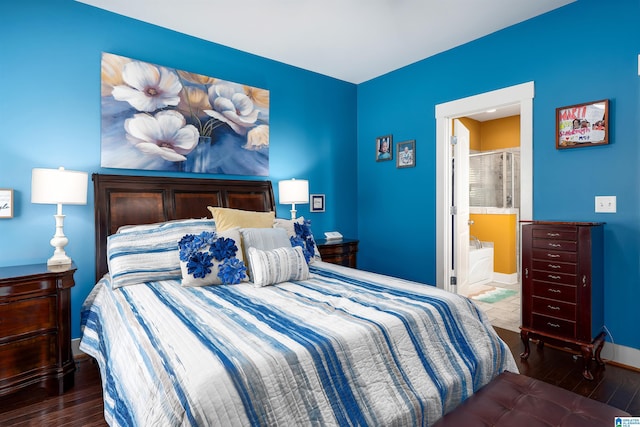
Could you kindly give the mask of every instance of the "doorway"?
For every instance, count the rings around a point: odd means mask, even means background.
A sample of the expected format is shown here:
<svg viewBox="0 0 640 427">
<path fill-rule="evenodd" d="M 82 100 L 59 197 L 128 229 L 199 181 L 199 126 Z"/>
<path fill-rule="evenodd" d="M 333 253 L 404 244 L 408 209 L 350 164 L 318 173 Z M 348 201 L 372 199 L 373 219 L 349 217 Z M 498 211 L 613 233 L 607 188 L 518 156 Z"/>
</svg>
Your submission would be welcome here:
<svg viewBox="0 0 640 427">
<path fill-rule="evenodd" d="M 455 158 L 461 159 L 468 158 L 468 142 L 463 139 L 469 136 L 462 133 L 462 140 L 457 145 L 453 134 L 460 134 L 459 118 L 466 117 L 488 109 L 515 106 L 520 110 L 520 219 L 532 219 L 532 108 L 534 88 L 533 82 L 526 83 L 442 104 L 436 105 L 436 139 L 437 143 L 436 180 L 437 184 L 436 195 L 437 250 L 436 255 L 436 282 L 438 287 L 457 293 L 459 284 L 464 284 L 467 279 L 467 268 L 469 239 L 468 180 L 468 170 L 463 162 L 455 163 Z M 466 197 L 466 204 L 461 202 Z"/>
</svg>

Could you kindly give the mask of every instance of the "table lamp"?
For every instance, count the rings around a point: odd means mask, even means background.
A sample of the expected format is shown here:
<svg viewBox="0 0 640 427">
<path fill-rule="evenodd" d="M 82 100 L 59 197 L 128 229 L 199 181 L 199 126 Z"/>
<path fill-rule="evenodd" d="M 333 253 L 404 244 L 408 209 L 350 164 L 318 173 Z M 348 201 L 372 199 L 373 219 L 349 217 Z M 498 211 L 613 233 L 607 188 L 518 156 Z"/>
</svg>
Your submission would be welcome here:
<svg viewBox="0 0 640 427">
<path fill-rule="evenodd" d="M 57 212 L 54 216 L 56 225 L 56 231 L 50 243 L 55 249 L 52 257 L 48 259 L 47 265 L 51 266 L 71 264 L 72 260 L 65 252 L 64 248 L 67 244 L 68 240 L 63 231 L 64 216 L 62 212 L 62 204 L 69 204 L 83 205 L 87 203 L 88 174 L 84 172 L 66 170 L 61 166 L 59 169 L 53 169 L 33 168 L 32 173 L 31 202 L 41 204 L 57 204 Z"/>
<path fill-rule="evenodd" d="M 278 185 L 279 195 L 279 204 L 292 204 L 291 215 L 291 219 L 296 219 L 296 213 L 295 204 L 309 203 L 309 188 L 307 180 L 301 180 L 292 179 L 288 180 L 279 181 Z"/>
</svg>

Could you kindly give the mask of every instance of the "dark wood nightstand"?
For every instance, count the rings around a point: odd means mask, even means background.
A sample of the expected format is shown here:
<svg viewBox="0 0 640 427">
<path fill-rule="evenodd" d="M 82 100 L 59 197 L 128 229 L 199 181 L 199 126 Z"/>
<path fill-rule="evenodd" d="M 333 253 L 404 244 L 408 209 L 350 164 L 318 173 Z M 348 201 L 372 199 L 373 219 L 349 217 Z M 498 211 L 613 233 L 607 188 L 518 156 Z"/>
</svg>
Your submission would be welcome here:
<svg viewBox="0 0 640 427">
<path fill-rule="evenodd" d="M 359 241 L 355 239 L 350 239 L 345 238 L 338 240 L 333 240 L 319 239 L 315 241 L 323 261 L 340 265 L 356 268 L 357 261 L 356 256 L 358 249 L 358 245 Z"/>
<path fill-rule="evenodd" d="M 20 266 L 0 267 L 0 397 L 4 397 L 31 387 L 45 389 L 48 394 L 60 394 L 74 385 L 75 366 L 71 346 L 70 308 L 71 302 L 70 291 L 75 283 L 73 277 L 76 268 L 74 264 L 49 268 L 46 264 Z"/>
</svg>

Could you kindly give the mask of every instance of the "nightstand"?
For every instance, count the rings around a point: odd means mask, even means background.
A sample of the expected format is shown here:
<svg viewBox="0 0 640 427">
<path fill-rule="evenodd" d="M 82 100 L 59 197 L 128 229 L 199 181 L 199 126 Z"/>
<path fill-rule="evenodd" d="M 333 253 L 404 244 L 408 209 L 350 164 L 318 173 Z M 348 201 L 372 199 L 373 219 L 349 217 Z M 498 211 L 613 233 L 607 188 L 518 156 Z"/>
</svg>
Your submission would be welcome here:
<svg viewBox="0 0 640 427">
<path fill-rule="evenodd" d="M 49 267 L 45 264 L 0 267 L 0 398 L 31 387 L 44 388 L 48 394 L 60 394 L 73 386 L 75 367 L 71 346 L 70 309 L 71 302 L 70 291 L 74 284 L 73 275 L 77 268 L 74 264 L 63 266 Z"/>
<path fill-rule="evenodd" d="M 356 256 L 358 249 L 358 240 L 345 238 L 338 240 L 332 240 L 320 239 L 316 240 L 316 244 L 320 253 L 321 257 L 323 261 L 340 265 L 356 268 L 357 261 Z"/>
</svg>

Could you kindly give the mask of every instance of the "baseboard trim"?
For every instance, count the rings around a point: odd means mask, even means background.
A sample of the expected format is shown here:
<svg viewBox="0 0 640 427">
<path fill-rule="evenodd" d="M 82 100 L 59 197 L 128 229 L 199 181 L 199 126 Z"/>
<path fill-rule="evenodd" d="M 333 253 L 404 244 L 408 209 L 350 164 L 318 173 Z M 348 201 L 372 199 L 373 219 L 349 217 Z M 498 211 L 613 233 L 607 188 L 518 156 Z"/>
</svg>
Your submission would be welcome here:
<svg viewBox="0 0 640 427">
<path fill-rule="evenodd" d="M 80 343 L 80 338 L 75 338 L 77 339 L 72 339 L 71 342 L 72 355 L 74 359 L 79 359 L 89 357 L 89 355 L 81 351 L 79 347 Z"/>
<path fill-rule="evenodd" d="M 508 284 L 510 285 L 518 283 L 518 277 L 517 273 L 508 274 L 502 273 L 493 272 L 493 281 L 496 282 L 504 284 Z"/>
<path fill-rule="evenodd" d="M 640 371 L 640 350 L 616 344 L 606 341 L 601 354 L 601 357 L 611 363 L 624 367 Z"/>
</svg>

